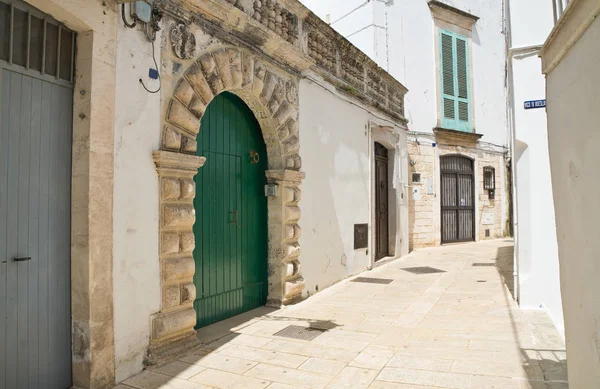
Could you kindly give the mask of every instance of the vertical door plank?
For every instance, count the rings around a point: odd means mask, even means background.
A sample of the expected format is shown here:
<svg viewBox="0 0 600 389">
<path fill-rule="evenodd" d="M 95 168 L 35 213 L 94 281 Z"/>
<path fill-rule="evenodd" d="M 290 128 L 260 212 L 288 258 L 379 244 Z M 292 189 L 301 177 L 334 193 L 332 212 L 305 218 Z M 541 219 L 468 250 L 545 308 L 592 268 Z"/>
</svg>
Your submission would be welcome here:
<svg viewBox="0 0 600 389">
<path fill-rule="evenodd" d="M 9 121 L 10 76 L 9 71 L 0 69 L 0 389 L 6 389 L 7 382 L 6 365 L 9 356 L 8 341 L 6 337 L 7 321 L 7 276 L 9 263 L 7 239 L 8 229 L 8 187 L 7 183 L 8 179 Z"/>
<path fill-rule="evenodd" d="M 8 356 L 6 366 L 7 388 L 18 388 L 18 314 L 17 310 L 18 304 L 18 266 L 12 260 L 18 253 L 18 207 L 19 195 L 18 191 L 19 159 L 19 148 L 22 76 L 15 73 L 9 72 L 10 87 L 9 112 L 9 122 L 8 179 L 7 185 L 8 193 L 8 235 L 7 239 L 8 259 L 8 275 L 7 290 L 8 294 L 7 305 L 7 328 L 6 332 Z"/>
<path fill-rule="evenodd" d="M 38 199 L 39 205 L 39 257 L 38 261 L 39 267 L 38 307 L 39 327 L 39 347 L 38 356 L 39 360 L 40 382 L 49 383 L 52 375 L 51 360 L 49 349 L 51 335 L 50 330 L 49 292 L 51 288 L 48 277 L 50 267 L 49 248 L 49 232 L 51 228 L 49 216 L 50 210 L 50 168 L 49 164 L 51 152 L 50 142 L 51 134 L 52 96 L 52 87 L 50 83 L 44 82 L 42 86 L 41 137 L 40 160 L 40 187 Z"/>
<path fill-rule="evenodd" d="M 29 240 L 29 254 L 32 258 L 29 265 L 29 297 L 27 302 L 29 319 L 28 335 L 29 343 L 29 367 L 28 374 L 30 378 L 30 389 L 37 389 L 44 386 L 39 380 L 38 356 L 39 342 L 39 321 L 38 317 L 39 307 L 39 238 L 39 204 L 40 182 L 40 166 L 42 119 L 42 81 L 34 79 L 32 83 L 32 99 L 30 109 L 30 158 L 28 202 L 29 212 L 28 230 Z"/>
<path fill-rule="evenodd" d="M 31 136 L 30 117 L 32 78 L 27 76 L 21 76 L 21 107 L 19 129 L 19 143 L 18 154 L 19 158 L 18 191 L 18 218 L 17 231 L 18 235 L 17 248 L 17 255 L 24 257 L 31 256 L 29 249 L 29 192 L 30 140 Z M 28 364 L 29 360 L 28 327 L 28 287 L 29 269 L 31 265 L 31 261 L 17 263 L 18 283 L 18 348 L 17 352 L 18 358 L 18 387 L 27 388 L 29 384 Z"/>
</svg>

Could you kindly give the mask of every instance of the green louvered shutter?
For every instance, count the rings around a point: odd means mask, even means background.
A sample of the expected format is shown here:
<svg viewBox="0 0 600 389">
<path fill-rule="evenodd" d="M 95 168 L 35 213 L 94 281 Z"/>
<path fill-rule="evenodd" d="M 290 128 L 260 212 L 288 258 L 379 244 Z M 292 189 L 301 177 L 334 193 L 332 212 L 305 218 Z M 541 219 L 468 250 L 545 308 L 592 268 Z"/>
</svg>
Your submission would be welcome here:
<svg viewBox="0 0 600 389">
<path fill-rule="evenodd" d="M 470 120 L 470 102 L 468 60 L 468 45 L 465 37 L 446 31 L 440 31 L 440 38 L 442 98 L 442 126 L 445 128 L 468 132 L 472 131 Z"/>
</svg>

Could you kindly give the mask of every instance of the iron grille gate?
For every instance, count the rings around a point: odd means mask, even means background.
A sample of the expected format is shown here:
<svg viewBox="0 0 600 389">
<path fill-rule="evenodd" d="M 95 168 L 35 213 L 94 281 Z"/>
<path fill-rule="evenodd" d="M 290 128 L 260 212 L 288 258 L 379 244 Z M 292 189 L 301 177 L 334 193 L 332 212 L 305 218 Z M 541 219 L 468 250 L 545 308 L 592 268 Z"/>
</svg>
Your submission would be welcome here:
<svg viewBox="0 0 600 389">
<path fill-rule="evenodd" d="M 0 0 L 0 389 L 26 388 L 31 389 L 66 389 L 72 386 L 70 257 L 71 215 L 71 172 L 75 33 L 44 13 L 18 0 Z"/>
<path fill-rule="evenodd" d="M 473 241 L 475 240 L 475 208 L 474 161 L 467 157 L 456 155 L 444 156 L 440 158 L 441 176 L 441 191 L 442 195 L 441 202 L 441 227 L 442 243 L 447 243 Z"/>
</svg>

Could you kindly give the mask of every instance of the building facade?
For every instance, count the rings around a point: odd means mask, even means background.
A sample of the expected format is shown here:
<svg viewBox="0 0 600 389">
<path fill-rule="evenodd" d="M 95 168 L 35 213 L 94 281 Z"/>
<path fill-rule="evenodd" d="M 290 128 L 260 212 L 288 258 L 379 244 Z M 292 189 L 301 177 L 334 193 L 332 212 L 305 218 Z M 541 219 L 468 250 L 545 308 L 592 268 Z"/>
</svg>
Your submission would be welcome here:
<svg viewBox="0 0 600 389">
<path fill-rule="evenodd" d="M 506 110 L 505 51 L 503 4 L 500 0 L 484 4 L 477 1 L 366 1 L 327 1 L 305 0 L 305 4 L 411 90 L 406 100 L 406 116 L 408 120 L 409 175 L 411 191 L 409 202 L 409 236 L 411 248 L 510 236 L 511 194 L 509 135 Z"/>
<path fill-rule="evenodd" d="M 569 384 L 573 388 L 594 388 L 600 386 L 600 306 L 597 299 L 600 287 L 596 281 L 600 275 L 598 263 L 599 235 L 596 222 L 600 214 L 600 209 L 596 200 L 600 194 L 598 177 L 596 169 L 600 162 L 598 154 L 594 149 L 595 141 L 599 139 L 598 126 L 600 114 L 597 108 L 600 102 L 598 91 L 600 76 L 598 69 L 600 54 L 598 43 L 600 36 L 600 0 L 572 0 L 568 1 L 555 1 L 556 25 L 546 40 L 540 52 L 543 72 L 546 76 L 548 132 L 548 138 L 555 210 L 560 268 L 560 281 L 563 304 Z"/>
<path fill-rule="evenodd" d="M 373 265 L 381 258 L 400 257 L 408 252 L 408 157 L 404 99 L 407 89 L 297 1 L 155 0 L 153 8 L 107 0 L 82 1 L 68 0 L 0 0 L 0 172 L 3 182 L 0 199 L 0 246 L 8 248 L 0 259 L 0 309 L 9 314 L 0 321 L 0 389 L 44 383 L 49 388 L 108 388 L 136 373 L 167 349 L 193 345 L 195 329 L 266 304 L 277 307 L 297 302 Z"/>
<path fill-rule="evenodd" d="M 513 174 L 515 257 L 515 294 L 522 308 L 547 310 L 559 332 L 564 335 L 564 324 L 560 289 L 558 251 L 556 240 L 556 228 L 548 146 L 547 120 L 544 101 L 546 97 L 545 79 L 542 73 L 539 52 L 554 24 L 552 3 L 544 0 L 528 1 L 506 1 L 507 72 L 509 125 L 511 129 L 511 152 L 513 164 Z M 537 15 L 535 19 L 530 18 L 533 13 Z"/>
</svg>

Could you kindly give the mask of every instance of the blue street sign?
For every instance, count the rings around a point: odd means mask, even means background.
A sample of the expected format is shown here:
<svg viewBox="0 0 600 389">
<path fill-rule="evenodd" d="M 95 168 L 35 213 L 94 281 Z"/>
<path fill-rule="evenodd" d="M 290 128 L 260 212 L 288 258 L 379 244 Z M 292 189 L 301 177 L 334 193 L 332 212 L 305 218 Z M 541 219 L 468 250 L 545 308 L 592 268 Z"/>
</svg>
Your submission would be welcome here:
<svg viewBox="0 0 600 389">
<path fill-rule="evenodd" d="M 542 108 L 546 107 L 546 101 L 545 99 L 543 100 L 539 100 L 525 101 L 524 104 L 524 109 L 529 109 Z"/>
</svg>

